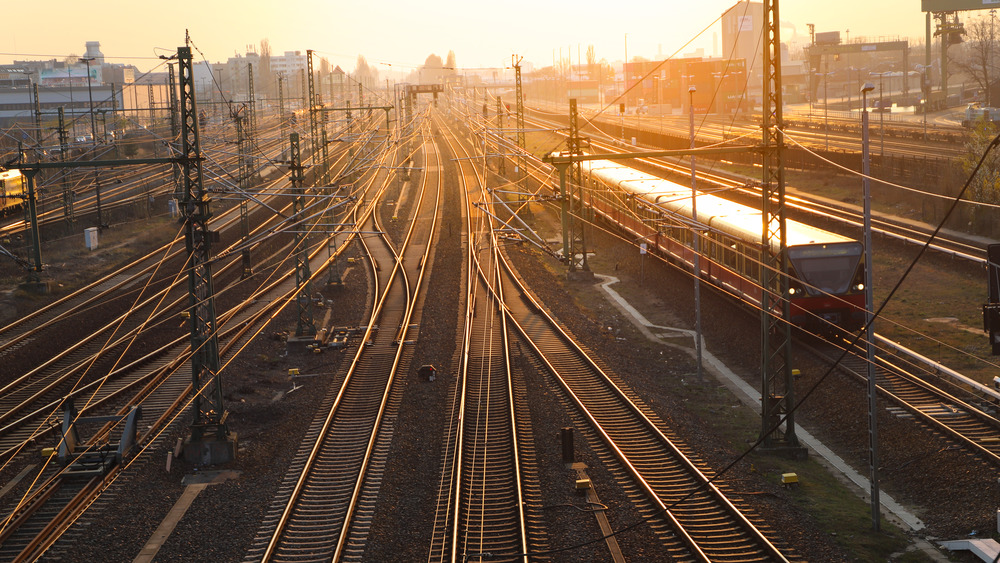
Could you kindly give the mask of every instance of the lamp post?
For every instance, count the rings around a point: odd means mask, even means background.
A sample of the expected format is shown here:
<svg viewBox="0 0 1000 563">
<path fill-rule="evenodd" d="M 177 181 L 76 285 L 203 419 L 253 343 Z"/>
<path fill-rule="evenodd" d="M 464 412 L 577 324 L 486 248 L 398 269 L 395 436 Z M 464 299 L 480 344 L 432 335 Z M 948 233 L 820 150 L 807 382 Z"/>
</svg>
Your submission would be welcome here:
<svg viewBox="0 0 1000 563">
<path fill-rule="evenodd" d="M 829 71 L 823 74 L 824 78 L 824 120 L 825 140 L 826 150 L 829 151 L 829 133 L 828 110 L 828 87 Z M 830 69 L 827 61 L 827 71 Z"/>
<path fill-rule="evenodd" d="M 876 400 L 877 396 L 872 319 L 873 313 L 872 260 L 871 218 L 869 135 L 869 119 L 866 102 L 868 92 L 874 90 L 873 83 L 865 83 L 861 90 L 864 102 L 862 117 L 862 131 L 864 219 L 865 283 L 865 333 L 867 348 L 868 382 L 869 445 L 870 453 L 870 491 L 873 528 L 877 532 L 880 528 L 880 508 L 878 474 L 878 445 Z"/>
<path fill-rule="evenodd" d="M 930 67 L 930 65 L 915 64 L 915 68 L 921 71 L 921 85 L 923 124 L 923 138 L 925 142 L 927 139 L 927 116 L 929 100 L 929 84 L 927 78 L 927 71 Z"/>
<path fill-rule="evenodd" d="M 848 97 L 848 113 L 852 112 L 852 93 L 851 74 L 855 69 L 852 67 L 847 67 L 847 85 L 846 89 Z"/>
<path fill-rule="evenodd" d="M 625 96 L 625 101 L 627 105 L 627 90 L 628 86 L 627 81 L 626 67 L 628 63 L 627 50 L 627 32 L 624 35 L 624 51 L 623 74 L 623 84 L 622 95 Z"/>
<path fill-rule="evenodd" d="M 92 134 L 92 144 L 96 143 L 96 129 L 92 91 L 91 83 L 90 62 L 95 59 L 92 57 L 82 57 L 78 60 L 87 64 L 87 75 L 88 91 L 90 110 L 90 114 Z"/>
<path fill-rule="evenodd" d="M 884 113 L 885 111 L 883 95 L 883 76 L 887 73 L 883 72 L 877 73 L 869 73 L 869 77 L 876 76 L 879 78 L 879 103 L 880 125 L 880 157 L 884 158 Z M 866 87 L 870 83 L 866 83 Z"/>
<path fill-rule="evenodd" d="M 693 223 L 692 242 L 694 278 L 695 326 L 695 340 L 697 360 L 697 375 L 700 380 L 702 376 L 702 348 L 700 302 L 700 250 L 697 208 L 696 185 L 696 157 L 692 152 L 691 158 L 692 221 Z M 688 89 L 689 95 L 689 101 L 690 149 L 695 149 L 695 124 L 693 99 L 697 88 L 692 84 Z"/>
<path fill-rule="evenodd" d="M 90 66 L 93 57 L 82 57 L 78 60 L 87 64 L 87 77 L 91 127 L 91 141 L 92 149 L 96 149 L 96 126 L 92 92 Z M 95 196 L 97 212 L 97 227 L 99 231 L 105 226 L 102 219 L 101 190 L 99 172 L 95 168 Z"/>
</svg>

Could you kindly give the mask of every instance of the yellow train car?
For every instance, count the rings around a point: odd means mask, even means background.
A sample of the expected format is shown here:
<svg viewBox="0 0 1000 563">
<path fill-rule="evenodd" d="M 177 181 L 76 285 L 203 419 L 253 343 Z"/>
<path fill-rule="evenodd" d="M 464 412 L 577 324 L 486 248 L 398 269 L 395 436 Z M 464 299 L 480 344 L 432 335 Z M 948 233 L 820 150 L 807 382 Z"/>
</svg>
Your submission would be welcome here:
<svg viewBox="0 0 1000 563">
<path fill-rule="evenodd" d="M 4 171 L 0 171 L 0 215 L 5 215 L 22 207 L 24 202 L 24 192 L 25 188 L 23 176 L 19 170 L 8 170 Z"/>
</svg>

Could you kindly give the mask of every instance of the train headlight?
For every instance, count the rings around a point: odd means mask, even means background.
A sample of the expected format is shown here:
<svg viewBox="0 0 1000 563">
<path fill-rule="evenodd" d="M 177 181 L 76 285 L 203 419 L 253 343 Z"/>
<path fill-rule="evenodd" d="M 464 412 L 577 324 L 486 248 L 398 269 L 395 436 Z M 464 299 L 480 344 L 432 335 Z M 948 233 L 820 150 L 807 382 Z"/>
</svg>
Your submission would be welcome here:
<svg viewBox="0 0 1000 563">
<path fill-rule="evenodd" d="M 855 286 L 855 290 L 859 291 L 863 291 L 865 289 L 865 285 L 862 283 L 860 283 Z"/>
</svg>

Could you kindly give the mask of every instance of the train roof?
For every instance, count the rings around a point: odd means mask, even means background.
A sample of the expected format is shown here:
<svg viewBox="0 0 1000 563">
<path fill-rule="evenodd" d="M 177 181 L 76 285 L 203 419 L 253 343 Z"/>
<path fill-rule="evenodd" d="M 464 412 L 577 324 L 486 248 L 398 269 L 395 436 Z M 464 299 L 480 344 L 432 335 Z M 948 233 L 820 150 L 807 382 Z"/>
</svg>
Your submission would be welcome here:
<svg viewBox="0 0 1000 563">
<path fill-rule="evenodd" d="M 581 162 L 582 172 L 597 177 L 630 193 L 640 197 L 666 211 L 687 218 L 692 218 L 691 199 L 691 188 L 608 160 L 597 160 Z M 762 232 L 762 219 L 760 210 L 713 195 L 697 192 L 698 221 L 711 229 L 723 232 L 750 243 L 760 243 Z M 787 246 L 855 242 L 852 239 L 786 218 L 786 232 Z"/>
</svg>

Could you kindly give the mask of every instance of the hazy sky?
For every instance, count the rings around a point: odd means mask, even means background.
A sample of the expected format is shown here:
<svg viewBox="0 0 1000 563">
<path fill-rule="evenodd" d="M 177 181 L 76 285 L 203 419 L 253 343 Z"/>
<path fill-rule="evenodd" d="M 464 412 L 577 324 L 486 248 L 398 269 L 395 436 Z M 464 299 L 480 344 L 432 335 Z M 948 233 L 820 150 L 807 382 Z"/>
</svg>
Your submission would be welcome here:
<svg viewBox="0 0 1000 563">
<path fill-rule="evenodd" d="M 717 24 L 699 38 L 695 36 L 734 4 L 733 0 L 600 1 L 553 2 L 514 0 L 486 3 L 452 0 L 436 0 L 424 4 L 395 0 L 342 2 L 327 0 L 258 0 L 186 2 L 160 4 L 115 0 L 89 4 L 66 0 L 46 0 L 44 17 L 34 2 L 10 2 L 4 9 L 6 22 L 34 22 L 29 25 L 8 25 L 0 36 L 0 64 L 19 59 L 62 58 L 71 54 L 82 55 L 86 40 L 99 40 L 108 62 L 131 62 L 144 71 L 156 66 L 156 55 L 173 53 L 184 41 L 185 28 L 189 30 L 193 44 L 211 62 L 222 61 L 267 37 L 274 54 L 309 49 L 350 71 L 360 53 L 383 74 L 391 69 L 408 71 L 422 63 L 431 52 L 443 57 L 452 49 L 460 67 L 491 67 L 509 64 L 513 52 L 540 67 L 552 64 L 553 50 L 571 51 L 574 64 L 577 59 L 577 46 L 585 58 L 587 45 L 594 44 L 599 59 L 623 60 L 627 41 L 628 56 L 655 57 L 659 51 L 669 56 L 693 38 L 694 42 L 684 53 L 701 46 L 711 56 L 716 33 L 721 43 Z M 778 7 L 782 23 L 793 25 L 799 37 L 808 37 L 807 23 L 815 23 L 817 32 L 838 30 L 853 37 L 919 37 L 924 35 L 924 19 L 919 0 L 783 0 Z M 782 41 L 790 41 L 789 33 L 783 32 Z"/>
</svg>

